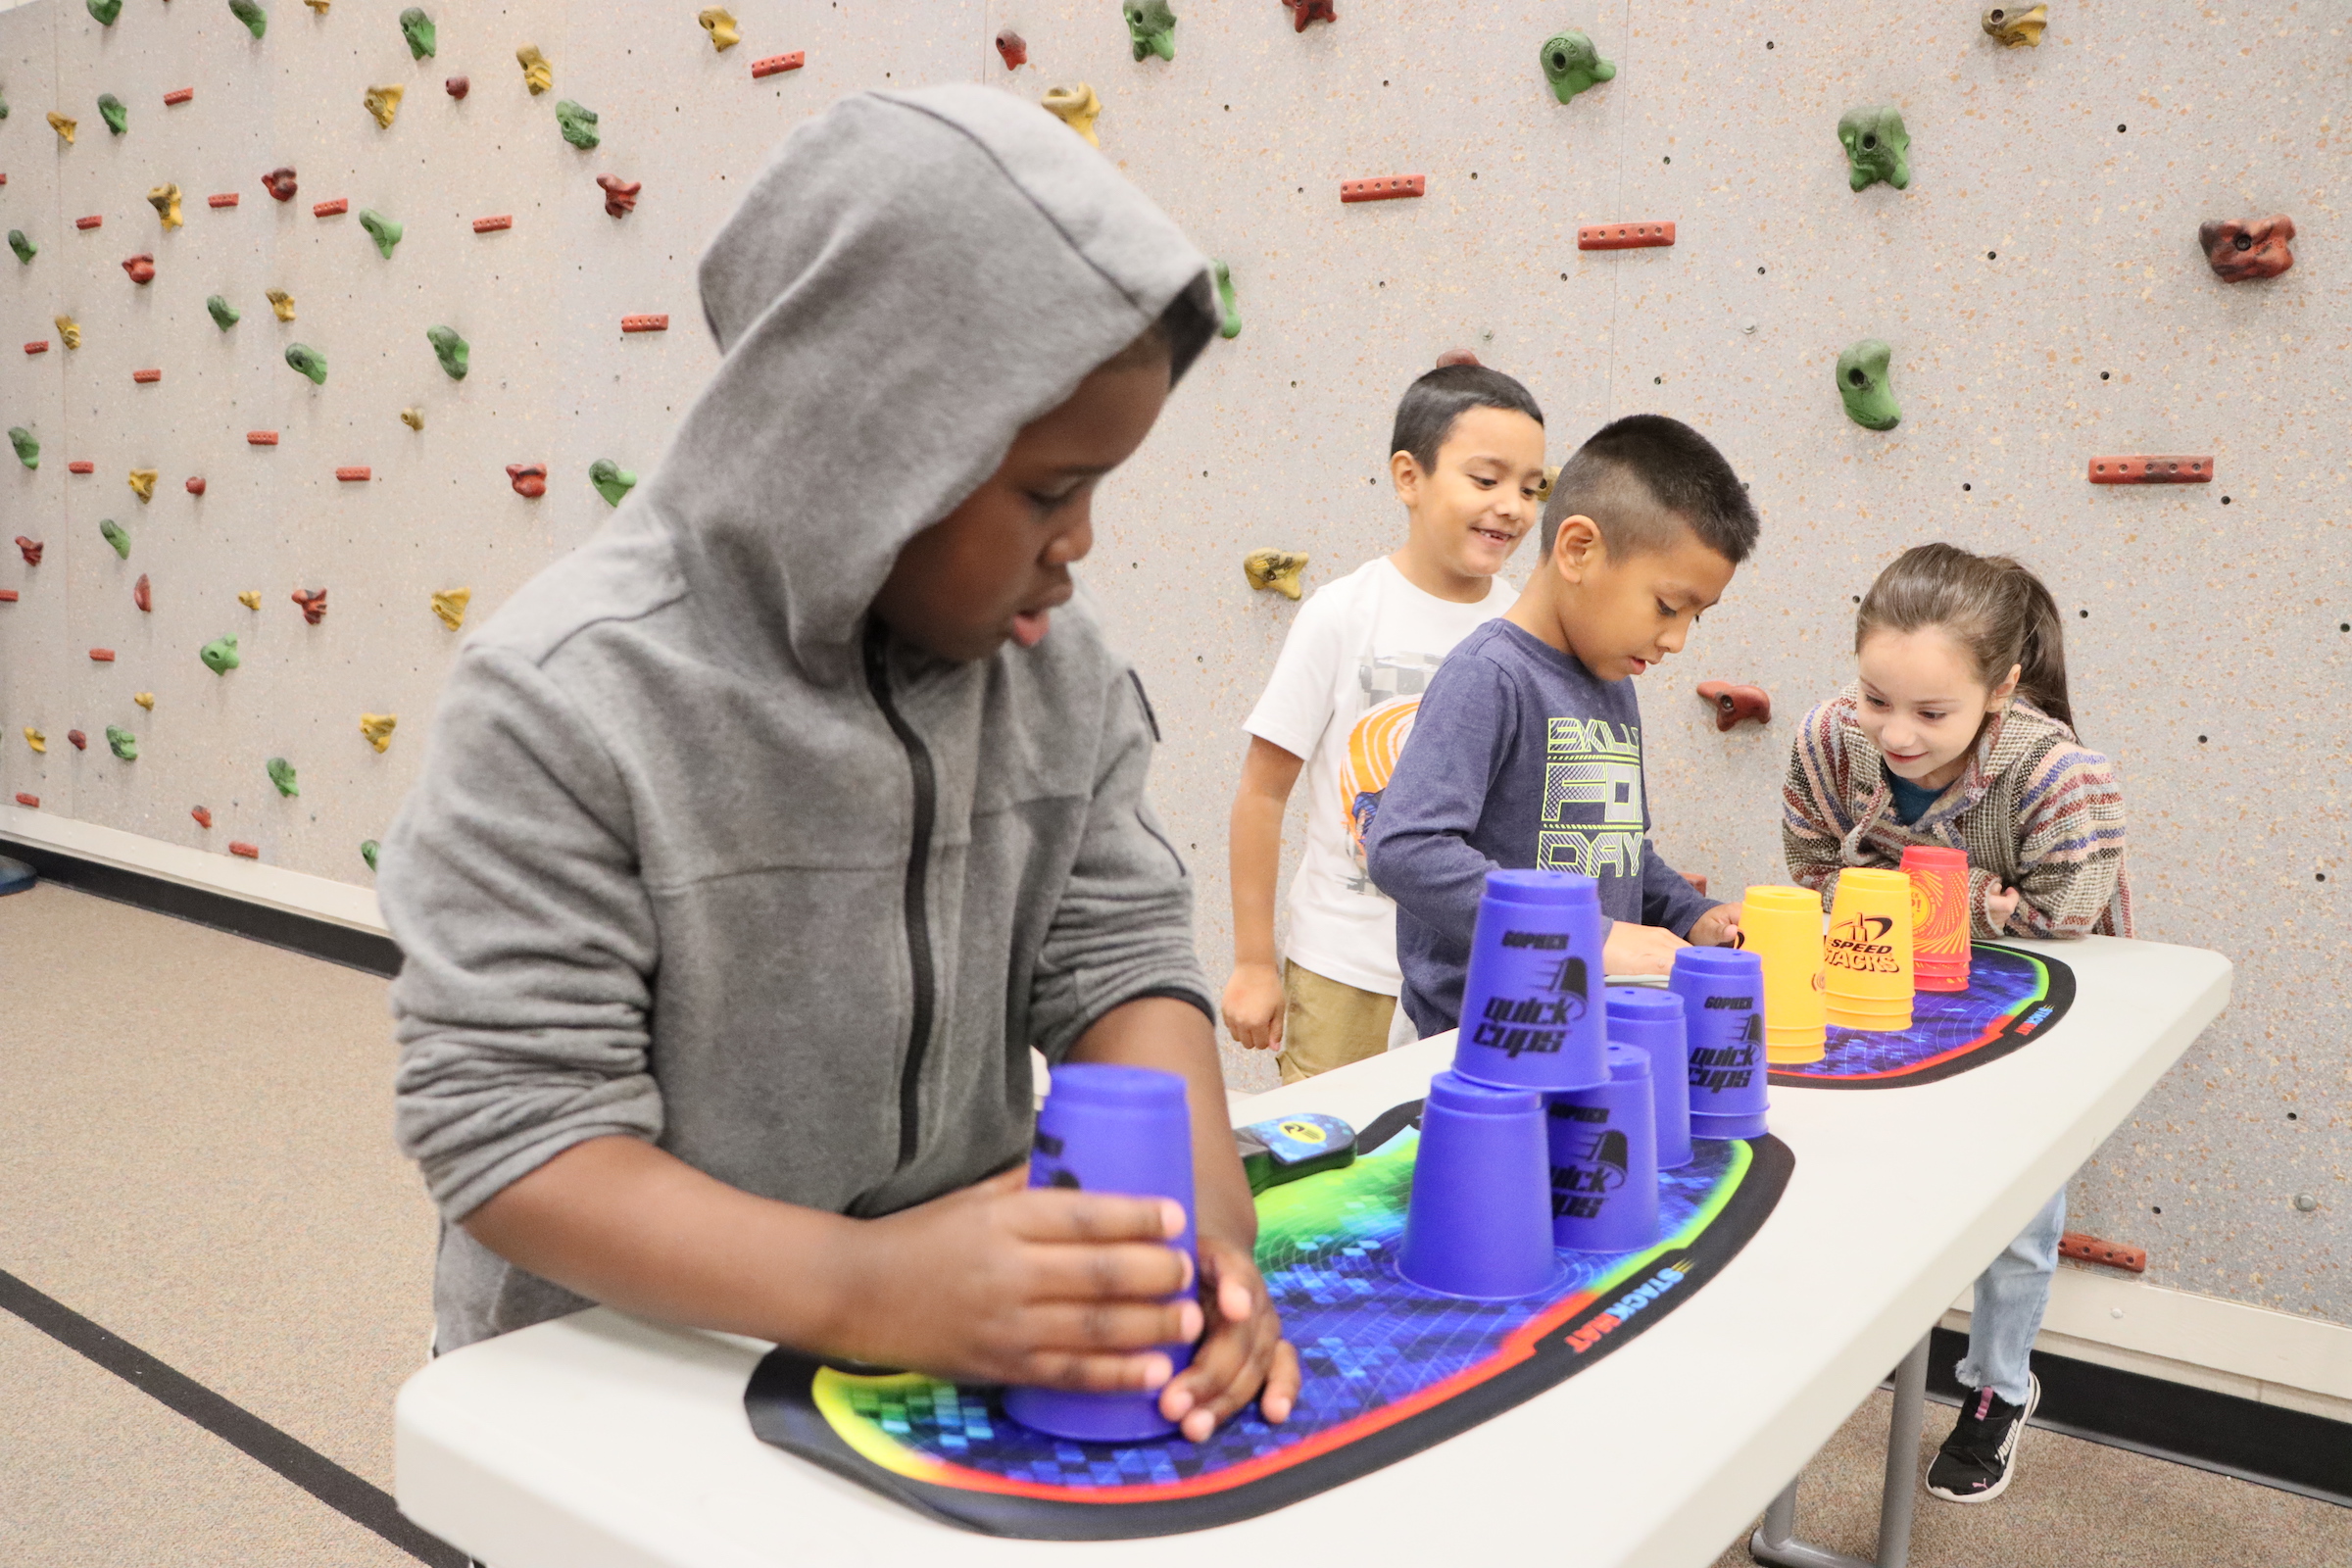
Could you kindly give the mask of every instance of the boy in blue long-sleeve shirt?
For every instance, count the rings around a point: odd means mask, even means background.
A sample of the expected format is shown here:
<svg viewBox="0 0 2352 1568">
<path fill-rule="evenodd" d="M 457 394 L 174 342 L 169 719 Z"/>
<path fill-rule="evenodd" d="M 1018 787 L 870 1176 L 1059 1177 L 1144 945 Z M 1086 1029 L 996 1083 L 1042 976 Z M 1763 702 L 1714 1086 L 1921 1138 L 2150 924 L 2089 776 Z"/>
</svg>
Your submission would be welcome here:
<svg viewBox="0 0 2352 1568">
<path fill-rule="evenodd" d="M 1466 636 L 1428 685 L 1415 726 L 1364 836 L 1370 879 L 1395 900 L 1403 1004 L 1424 1039 L 1457 1024 L 1475 915 L 1487 872 L 1497 867 L 1570 870 L 1596 877 L 1610 928 L 1603 960 L 1609 974 L 1665 973 L 1678 947 L 1726 943 L 1736 934 L 1738 906 L 1707 901 L 1649 846 L 1639 706 L 1629 679 L 1682 649 L 1691 624 L 1719 600 L 1757 539 L 1758 518 L 1731 466 L 1702 435 L 1671 417 L 1629 416 L 1595 433 L 1558 474 L 1543 519 L 1542 558 L 1515 608 Z"/>
</svg>

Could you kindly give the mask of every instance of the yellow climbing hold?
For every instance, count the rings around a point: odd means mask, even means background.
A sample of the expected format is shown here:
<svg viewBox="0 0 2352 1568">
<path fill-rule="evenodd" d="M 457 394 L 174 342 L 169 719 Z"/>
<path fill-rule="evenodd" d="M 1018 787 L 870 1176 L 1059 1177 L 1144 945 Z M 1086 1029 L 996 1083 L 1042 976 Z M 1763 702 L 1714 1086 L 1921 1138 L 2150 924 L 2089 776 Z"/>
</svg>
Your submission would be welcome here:
<svg viewBox="0 0 2352 1568">
<path fill-rule="evenodd" d="M 431 596 L 432 610 L 449 630 L 459 630 L 462 626 L 470 601 L 470 588 L 460 588 L 453 590 L 434 592 Z"/>
<path fill-rule="evenodd" d="M 530 93 L 535 96 L 543 93 L 552 87 L 552 67 L 536 46 L 526 44 L 517 50 L 515 56 L 523 71 L 525 83 Z"/>
<path fill-rule="evenodd" d="M 133 701 L 144 710 L 152 710 L 156 701 L 155 695 L 151 692 L 134 693 Z"/>
<path fill-rule="evenodd" d="M 164 228 L 169 229 L 183 226 L 180 205 L 182 193 L 174 182 L 151 188 L 146 198 L 158 211 Z"/>
<path fill-rule="evenodd" d="M 399 416 L 404 423 L 414 430 L 421 430 L 424 426 L 424 413 L 420 406 L 402 409 Z"/>
<path fill-rule="evenodd" d="M 716 51 L 722 52 L 740 42 L 736 19 L 723 7 L 711 7 L 700 11 L 697 20 L 709 34 Z"/>
<path fill-rule="evenodd" d="M 261 593 L 256 590 L 240 591 L 236 597 L 248 610 L 258 612 L 261 600 Z"/>
<path fill-rule="evenodd" d="M 25 726 L 23 732 L 27 743 L 34 752 L 45 754 L 46 748 L 45 735 L 35 727 Z"/>
<path fill-rule="evenodd" d="M 1560 466 L 1547 466 L 1544 470 L 1544 477 L 1538 489 L 1537 497 L 1538 501 L 1548 501 L 1551 490 L 1560 470 Z"/>
<path fill-rule="evenodd" d="M 52 111 L 47 114 L 47 121 L 60 137 L 70 145 L 74 142 L 77 125 L 76 121 Z"/>
<path fill-rule="evenodd" d="M 365 107 L 381 128 L 388 128 L 392 125 L 405 90 L 402 85 L 369 86 L 364 98 Z"/>
<path fill-rule="evenodd" d="M 296 318 L 295 300 L 291 294 L 281 289 L 266 290 L 266 297 L 271 305 L 276 318 L 282 321 L 293 321 Z"/>
<path fill-rule="evenodd" d="M 1253 590 L 1275 590 L 1294 602 L 1301 598 L 1300 574 L 1311 559 L 1306 553 L 1261 549 L 1249 554 L 1245 561 L 1246 579 Z"/>
<path fill-rule="evenodd" d="M 78 324 L 72 318 L 60 316 L 53 318 L 54 323 L 58 330 L 64 347 L 69 350 L 76 349 L 80 346 L 81 336 Z"/>
<path fill-rule="evenodd" d="M 378 754 L 386 751 L 393 731 L 397 723 L 397 716 L 393 714 L 363 713 L 360 723 L 360 730 Z"/>
<path fill-rule="evenodd" d="M 129 486 L 143 503 L 150 502 L 160 473 L 157 469 L 129 469 L 128 480 Z"/>
<path fill-rule="evenodd" d="M 328 13 L 332 0 L 305 0 L 306 4 L 317 14 L 322 16 Z"/>
<path fill-rule="evenodd" d="M 1054 87 L 1047 92 L 1043 100 L 1043 107 L 1059 118 L 1091 144 L 1101 146 L 1094 126 L 1102 107 L 1092 86 L 1082 80 L 1074 87 Z"/>
</svg>

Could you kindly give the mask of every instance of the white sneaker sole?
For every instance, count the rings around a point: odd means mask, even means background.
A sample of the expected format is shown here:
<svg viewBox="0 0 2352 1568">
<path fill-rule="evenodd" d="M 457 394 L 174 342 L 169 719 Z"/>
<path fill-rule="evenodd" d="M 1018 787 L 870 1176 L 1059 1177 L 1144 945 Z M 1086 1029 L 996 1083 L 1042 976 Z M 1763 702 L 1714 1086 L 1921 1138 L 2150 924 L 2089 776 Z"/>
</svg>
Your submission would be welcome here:
<svg viewBox="0 0 2352 1568">
<path fill-rule="evenodd" d="M 2025 1434 L 2037 1407 L 2041 1391 L 2037 1377 L 2030 1376 L 2029 1396 L 2015 1431 L 2015 1436 L 2003 1473 L 1996 1483 L 1984 1491 L 1968 1494 L 1954 1494 L 1928 1482 L 1924 1489 L 1940 1500 L 1965 1505 L 1985 1503 L 1996 1499 L 2004 1494 L 2017 1473 Z"/>
</svg>

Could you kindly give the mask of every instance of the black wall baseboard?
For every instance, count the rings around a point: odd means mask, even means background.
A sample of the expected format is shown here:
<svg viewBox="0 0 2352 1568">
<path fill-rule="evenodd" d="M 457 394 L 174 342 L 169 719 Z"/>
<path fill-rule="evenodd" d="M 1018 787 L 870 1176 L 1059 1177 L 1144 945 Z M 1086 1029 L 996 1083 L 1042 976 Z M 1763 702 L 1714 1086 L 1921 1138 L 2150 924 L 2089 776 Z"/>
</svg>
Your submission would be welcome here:
<svg viewBox="0 0 2352 1568">
<path fill-rule="evenodd" d="M 2043 1389 L 2034 1426 L 2352 1507 L 2352 1425 L 2287 1408 L 2036 1350 L 2031 1364 Z M 1963 1393 L 1953 1372 L 1968 1348 L 1965 1334 L 1939 1327 L 1932 1334 L 1929 1396 L 1957 1405 Z"/>
<path fill-rule="evenodd" d="M 81 858 L 50 848 L 0 836 L 0 854 L 29 863 L 43 878 L 88 894 L 155 911 L 387 978 L 397 974 L 403 957 L 390 937 L 249 902 L 233 896 Z"/>
</svg>

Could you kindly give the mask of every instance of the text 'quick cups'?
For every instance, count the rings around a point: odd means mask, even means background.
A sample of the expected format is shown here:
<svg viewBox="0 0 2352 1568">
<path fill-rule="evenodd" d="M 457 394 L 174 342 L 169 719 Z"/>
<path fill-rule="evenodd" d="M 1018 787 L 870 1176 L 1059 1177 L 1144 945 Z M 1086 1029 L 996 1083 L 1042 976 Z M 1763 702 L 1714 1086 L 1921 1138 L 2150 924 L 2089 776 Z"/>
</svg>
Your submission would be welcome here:
<svg viewBox="0 0 2352 1568">
<path fill-rule="evenodd" d="M 1031 1188 L 1059 1187 L 1129 1196 L 1174 1199 L 1185 1210 L 1185 1231 L 1169 1244 L 1196 1259 L 1192 1133 L 1184 1080 L 1174 1073 L 1118 1064 L 1073 1063 L 1052 1069 L 1050 1093 L 1038 1113 L 1029 1177 Z M 1016 1386 L 1005 1391 L 1004 1408 L 1014 1419 L 1041 1432 L 1083 1441 L 1131 1442 L 1165 1436 L 1176 1428 L 1157 1411 L 1158 1391 L 1086 1392 Z M 1159 1347 L 1178 1371 L 1189 1364 L 1194 1348 L 1181 1344 Z"/>
<path fill-rule="evenodd" d="M 1766 1053 L 1770 1062 L 1796 1064 L 1821 1060 L 1826 1051 L 1826 1017 L 1823 936 L 1819 894 L 1810 889 L 1792 886 L 1759 886 L 1746 888 L 1740 924 L 1740 945 L 1763 958 Z"/>
<path fill-rule="evenodd" d="M 1544 1110 L 1539 1093 L 1479 1084 L 1450 1071 L 1433 1076 L 1423 1109 L 1406 1223 L 1398 1262 L 1399 1273 L 1411 1284 L 1446 1295 L 1480 1299 L 1510 1299 L 1544 1289 L 1562 1273 L 1553 1252 Z"/>
<path fill-rule="evenodd" d="M 1839 874 L 1825 945 L 1827 1020 L 1843 1028 L 1880 1032 L 1909 1028 L 1912 1021 L 1913 977 L 1910 878 L 1903 871 L 1879 868 L 1849 868 Z"/>
<path fill-rule="evenodd" d="M 1964 992 L 1968 988 L 1972 956 L 1968 858 L 1962 850 L 1926 846 L 1908 846 L 1904 851 L 1900 866 L 1911 882 L 1913 921 L 1914 980 L 1916 990 L 1942 993 Z"/>
<path fill-rule="evenodd" d="M 1453 1070 L 1483 1083 L 1546 1090 L 1576 1088 L 1606 1082 L 1602 950 L 1609 921 L 1600 913 L 1597 883 L 1591 877 L 1565 872 L 1500 869 L 1489 873 L 1479 907 L 1467 971 Z"/>
<path fill-rule="evenodd" d="M 1626 1045 L 1642 1051 L 1648 1058 L 1655 1126 L 1656 1165 L 1660 1170 L 1678 1167 L 1691 1160 L 1686 1009 L 1683 999 L 1671 990 L 1650 986 L 1614 986 L 1605 988 L 1607 1029 L 1610 1045 Z"/>
<path fill-rule="evenodd" d="M 1545 1096 L 1551 1193 L 1551 1236 L 1555 1245 L 1575 1250 L 1620 1252 L 1648 1248 L 1658 1241 L 1660 1214 L 1649 1055 L 1641 1049 L 1612 1042 L 1606 1054 L 1612 1076 L 1607 1085 Z"/>
<path fill-rule="evenodd" d="M 1689 947 L 1676 951 L 1668 988 L 1683 999 L 1689 1060 L 1688 1082 L 1690 1127 L 1693 1138 L 1743 1139 L 1762 1137 L 1767 1132 L 1768 1073 L 1765 1035 L 1764 968 L 1761 955 L 1745 950 Z"/>
</svg>

